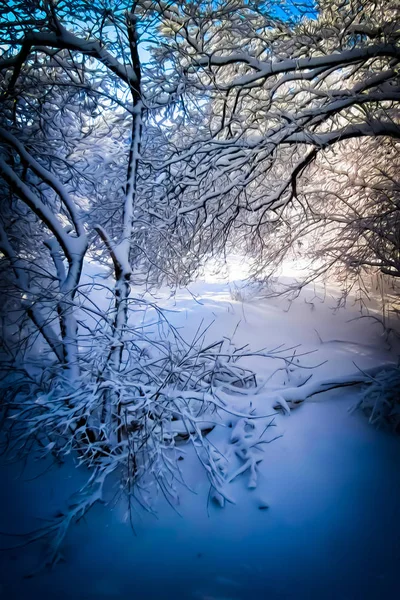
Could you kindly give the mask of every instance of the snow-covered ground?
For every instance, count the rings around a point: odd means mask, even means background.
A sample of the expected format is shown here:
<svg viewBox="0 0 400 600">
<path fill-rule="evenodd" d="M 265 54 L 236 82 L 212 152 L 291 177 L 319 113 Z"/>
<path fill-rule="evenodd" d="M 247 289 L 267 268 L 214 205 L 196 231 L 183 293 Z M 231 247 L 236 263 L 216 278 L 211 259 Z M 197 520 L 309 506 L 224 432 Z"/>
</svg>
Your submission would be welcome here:
<svg viewBox="0 0 400 600">
<path fill-rule="evenodd" d="M 135 536 L 125 518 L 126 508 L 122 502 L 96 507 L 69 532 L 64 549 L 65 562 L 29 578 L 23 578 L 34 570 L 42 549 L 39 545 L 6 551 L 0 555 L 0 599 L 82 600 L 165 599 L 222 600 L 307 598 L 351 600 L 397 597 L 400 550 L 400 440 L 393 433 L 373 429 L 363 415 L 347 410 L 356 402 L 357 390 L 349 388 L 315 396 L 287 416 L 278 413 L 268 439 L 279 438 L 265 445 L 256 489 L 248 489 L 248 471 L 229 484 L 234 502 L 222 509 L 209 500 L 209 483 L 192 450 L 182 445 L 182 473 L 192 492 L 182 486 L 179 505 L 173 509 L 161 496 L 155 501 L 156 516 L 139 511 L 134 521 Z M 279 299 L 266 299 L 246 291 L 238 295 L 246 301 L 239 301 L 236 287 L 209 277 L 170 299 L 167 292 L 157 294 L 162 305 L 171 310 L 169 317 L 187 339 L 214 320 L 206 340 L 234 335 L 236 345 L 249 344 L 252 349 L 302 345 L 295 351 L 298 355 L 318 350 L 300 359 L 308 366 L 324 363 L 314 371 L 314 378 L 336 377 L 395 360 L 398 353 L 394 340 L 387 340 L 377 320 L 359 317 L 356 306 L 334 313 L 335 296 L 307 290 L 291 306 Z M 70 494 L 85 480 L 86 474 L 75 469 L 72 463 L 57 467 L 45 462 L 2 466 L 0 531 L 22 533 L 41 526 L 44 521 L 65 507 Z M 257 372 L 260 382 L 265 382 L 280 365 L 275 361 L 251 358 L 249 363 Z M 291 373 L 280 369 L 267 383 L 296 385 L 305 375 L 297 368 Z M 232 429 L 223 434 L 216 429 L 208 436 L 223 453 L 227 448 Z M 1 537 L 2 546 L 19 544 L 23 539 Z"/>
</svg>

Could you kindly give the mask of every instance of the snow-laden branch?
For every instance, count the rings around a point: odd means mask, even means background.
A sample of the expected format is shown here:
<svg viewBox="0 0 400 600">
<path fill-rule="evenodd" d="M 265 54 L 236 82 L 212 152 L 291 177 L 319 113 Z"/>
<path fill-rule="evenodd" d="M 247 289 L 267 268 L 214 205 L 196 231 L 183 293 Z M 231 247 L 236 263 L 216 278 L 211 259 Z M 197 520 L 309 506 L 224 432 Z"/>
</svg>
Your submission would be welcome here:
<svg viewBox="0 0 400 600">
<path fill-rule="evenodd" d="M 293 387 L 280 387 L 272 391 L 264 392 L 257 395 L 263 403 L 266 402 L 268 406 L 272 404 L 276 408 L 283 408 L 286 412 L 290 412 L 290 408 L 295 408 L 313 396 L 327 392 L 339 388 L 366 384 L 367 385 L 371 384 L 376 376 L 381 373 L 391 369 L 396 368 L 396 363 L 386 363 L 378 366 L 362 370 L 361 369 L 349 375 L 335 377 L 328 380 L 320 380 L 310 381 L 301 386 Z"/>
<path fill-rule="evenodd" d="M 33 322 L 61 363 L 63 360 L 63 349 L 62 342 L 45 316 L 36 302 L 34 293 L 32 292 L 27 270 L 27 266 L 22 259 L 17 256 L 2 225 L 0 223 L 0 249 L 5 256 L 10 262 L 11 267 L 13 270 L 18 283 L 18 287 L 23 299 L 22 305 Z"/>
<path fill-rule="evenodd" d="M 0 126 L 0 141 L 6 143 L 15 149 L 23 160 L 41 180 L 50 186 L 57 194 L 70 216 L 75 229 L 78 236 L 85 236 L 85 231 L 74 202 L 70 196 L 67 190 L 56 176 L 48 170 L 43 167 L 26 149 L 20 141 L 10 133 Z"/>
<path fill-rule="evenodd" d="M 387 136 L 400 139 L 400 126 L 390 121 L 371 120 L 366 123 L 352 124 L 336 130 L 326 133 L 301 132 L 291 134 L 285 139 L 285 143 L 292 144 L 311 144 L 317 147 L 322 148 L 332 145 L 336 143 L 350 138 Z"/>
<path fill-rule="evenodd" d="M 0 70 L 14 68 L 13 76 L 10 82 L 10 87 L 14 86 L 23 63 L 28 57 L 32 49 L 38 46 L 43 46 L 53 48 L 71 50 L 96 59 L 131 88 L 135 88 L 138 82 L 134 70 L 130 65 L 122 63 L 106 50 L 99 41 L 82 39 L 59 24 L 59 32 L 27 32 L 23 38 L 17 41 L 22 46 L 20 52 L 14 57 L 0 60 Z"/>
<path fill-rule="evenodd" d="M 227 90 L 237 87 L 247 87 L 268 79 L 273 76 L 291 72 L 306 71 L 316 69 L 340 68 L 373 58 L 386 57 L 400 59 L 400 48 L 393 44 L 379 44 L 334 53 L 326 55 L 306 58 L 278 60 L 265 62 L 261 61 L 246 53 L 236 52 L 220 56 L 215 54 L 202 58 L 195 59 L 191 68 L 211 66 L 222 67 L 242 63 L 252 68 L 254 72 L 234 78 L 228 83 L 218 83 L 219 90 Z"/>
<path fill-rule="evenodd" d="M 45 205 L 41 200 L 31 189 L 27 184 L 22 181 L 11 167 L 0 157 L 0 173 L 4 179 L 23 202 L 33 211 L 55 236 L 69 260 L 73 260 L 73 249 L 70 245 L 70 239 L 68 235 L 64 230 L 63 226 L 48 206 Z M 82 251 L 84 246 L 80 247 L 75 250 Z"/>
</svg>

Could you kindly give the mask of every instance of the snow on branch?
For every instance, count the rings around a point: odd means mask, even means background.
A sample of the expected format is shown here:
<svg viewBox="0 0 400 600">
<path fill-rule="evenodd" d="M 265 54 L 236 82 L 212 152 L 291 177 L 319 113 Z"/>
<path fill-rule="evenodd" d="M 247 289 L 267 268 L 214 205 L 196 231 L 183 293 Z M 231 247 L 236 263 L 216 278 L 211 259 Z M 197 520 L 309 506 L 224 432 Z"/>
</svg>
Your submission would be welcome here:
<svg viewBox="0 0 400 600">
<path fill-rule="evenodd" d="M 48 184 L 57 194 L 63 203 L 70 216 L 78 236 L 84 236 L 85 233 L 81 219 L 80 219 L 75 205 L 68 192 L 59 179 L 41 165 L 11 133 L 0 127 L 0 140 L 12 146 L 18 153 L 23 161 L 25 161 L 36 175 L 44 182 Z"/>
<path fill-rule="evenodd" d="M 400 59 L 400 50 L 398 46 L 393 44 L 381 44 L 337 52 L 327 55 L 305 58 L 280 60 L 265 62 L 258 60 L 247 54 L 238 52 L 220 56 L 214 54 L 208 57 L 196 59 L 194 64 L 200 67 L 209 66 L 221 67 L 239 63 L 247 64 L 254 69 L 253 73 L 235 78 L 230 82 L 219 86 L 221 90 L 229 90 L 236 87 L 247 87 L 255 84 L 259 84 L 260 80 L 265 81 L 272 76 L 292 72 L 307 71 L 317 69 L 341 68 L 345 66 L 381 56 Z"/>
<path fill-rule="evenodd" d="M 137 77 L 134 70 L 130 65 L 122 64 L 103 47 L 99 41 L 82 39 L 70 32 L 60 24 L 60 28 L 57 33 L 53 32 L 27 32 L 19 42 L 22 47 L 19 53 L 14 57 L 0 60 L 0 70 L 5 69 L 14 68 L 13 76 L 10 82 L 10 88 L 14 86 L 23 63 L 27 58 L 32 50 L 37 46 L 41 46 L 76 51 L 82 54 L 96 59 L 100 62 L 120 79 L 134 89 L 137 84 Z"/>
</svg>

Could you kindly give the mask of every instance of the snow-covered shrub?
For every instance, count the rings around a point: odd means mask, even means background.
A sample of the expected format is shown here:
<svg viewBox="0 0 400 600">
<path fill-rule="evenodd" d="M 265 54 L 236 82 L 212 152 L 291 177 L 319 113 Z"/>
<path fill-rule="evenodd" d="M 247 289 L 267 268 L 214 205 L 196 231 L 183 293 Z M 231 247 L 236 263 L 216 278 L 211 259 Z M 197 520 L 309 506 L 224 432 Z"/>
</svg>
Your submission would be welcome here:
<svg viewBox="0 0 400 600">
<path fill-rule="evenodd" d="M 148 302 L 135 299 L 130 308 L 131 317 L 124 332 L 122 369 L 116 371 L 110 358 L 113 344 L 112 319 L 100 319 L 88 329 L 86 348 L 84 336 L 80 337 L 82 359 L 79 378 L 72 383 L 55 362 L 41 368 L 34 364 L 12 370 L 2 380 L 4 428 L 3 437 L 8 455 L 13 458 L 53 455 L 56 460 L 63 461 L 70 453 L 81 467 L 88 469 L 88 483 L 78 494 L 66 514 L 59 515 L 48 527 L 32 534 L 31 541 L 50 534 L 51 544 L 47 563 L 58 560 L 60 546 L 71 522 L 78 520 L 98 501 L 104 499 L 106 481 L 115 481 L 120 494 L 128 499 L 128 518 L 132 519 L 132 510 L 138 505 L 152 511 L 153 496 L 160 491 L 171 504 L 177 505 L 180 485 L 185 485 L 179 463 L 182 443 L 190 444 L 207 475 L 213 495 L 221 505 L 230 500 L 227 484 L 239 474 L 250 468 L 252 487 L 256 479 L 256 468 L 264 441 L 259 441 L 251 422 L 258 414 L 248 400 L 256 391 L 257 381 L 253 372 L 241 365 L 243 358 L 255 354 L 289 363 L 292 357 L 281 347 L 270 352 L 250 353 L 246 347 L 238 349 L 226 338 L 211 344 L 204 344 L 204 331 L 198 331 L 193 340 L 187 342 L 168 321 L 163 311 Z M 238 419 L 235 432 L 242 426 L 255 434 L 236 445 L 229 459 L 221 469 L 221 455 L 207 439 L 208 433 L 216 426 L 226 427 L 233 418 Z M 144 311 L 147 319 L 137 317 Z"/>
<path fill-rule="evenodd" d="M 361 392 L 361 396 L 356 407 L 364 411 L 368 416 L 371 424 L 392 426 L 396 431 L 400 432 L 400 367 L 386 367 L 374 375 L 369 377 Z"/>
</svg>

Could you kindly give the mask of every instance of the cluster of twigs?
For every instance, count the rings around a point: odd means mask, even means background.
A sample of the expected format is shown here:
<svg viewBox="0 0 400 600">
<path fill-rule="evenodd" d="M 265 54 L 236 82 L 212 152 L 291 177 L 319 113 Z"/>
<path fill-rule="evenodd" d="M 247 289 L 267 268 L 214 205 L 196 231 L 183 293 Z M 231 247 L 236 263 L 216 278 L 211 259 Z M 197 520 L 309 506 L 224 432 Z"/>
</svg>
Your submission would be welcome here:
<svg viewBox="0 0 400 600">
<path fill-rule="evenodd" d="M 361 391 L 359 400 L 353 409 L 359 409 L 366 413 L 371 424 L 378 426 L 391 426 L 396 432 L 400 432 L 400 368 L 393 365 L 383 368 L 372 375 L 366 374 L 364 385 Z"/>
</svg>

